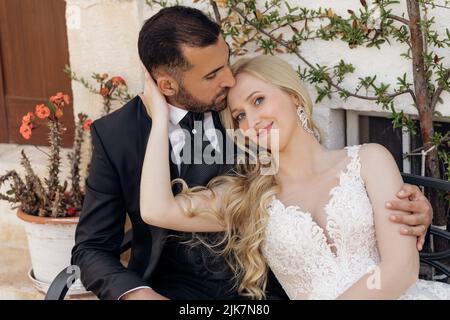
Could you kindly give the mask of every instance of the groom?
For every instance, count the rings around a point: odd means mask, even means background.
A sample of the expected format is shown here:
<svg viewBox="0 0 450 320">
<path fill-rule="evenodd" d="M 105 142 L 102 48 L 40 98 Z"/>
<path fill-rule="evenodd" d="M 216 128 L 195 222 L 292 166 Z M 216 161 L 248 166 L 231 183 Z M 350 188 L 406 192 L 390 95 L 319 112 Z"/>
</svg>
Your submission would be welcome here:
<svg viewBox="0 0 450 320">
<path fill-rule="evenodd" d="M 139 207 L 140 179 L 146 146 L 152 123 L 140 98 L 136 97 L 115 112 L 94 122 L 91 128 L 94 147 L 89 175 L 86 181 L 86 196 L 76 235 L 76 244 L 72 252 L 72 264 L 80 266 L 81 279 L 85 287 L 103 299 L 240 299 L 233 287 L 233 275 L 223 259 L 215 257 L 201 246 L 195 247 L 182 243 L 189 235 L 149 226 L 141 220 Z M 170 123 L 169 136 L 171 153 L 177 156 L 185 143 L 174 134 L 179 127 L 189 130 L 193 135 L 198 134 L 192 126 L 194 120 L 202 121 L 204 130 L 216 129 L 225 134 L 217 113 L 225 107 L 225 97 L 229 89 L 236 83 L 229 67 L 229 48 L 220 33 L 219 26 L 197 9 L 179 6 L 163 9 L 146 21 L 140 32 L 138 44 L 140 58 L 147 70 L 151 72 L 161 92 L 165 95 L 170 107 Z M 404 184 L 402 197 L 392 201 L 392 208 L 414 213 L 400 217 L 395 221 L 409 225 L 407 235 L 419 236 L 418 245 L 419 249 L 432 215 L 431 206 L 416 187 Z M 191 185 L 204 185 L 211 179 L 229 169 L 230 165 L 210 164 L 176 164 L 171 162 L 171 179 L 181 177 Z M 133 237 L 130 260 L 127 269 L 119 261 L 119 247 L 123 238 L 126 215 L 130 218 L 133 230 Z M 266 292 L 269 299 L 282 299 L 287 297 L 271 273 Z M 210 144 L 221 156 L 225 156 L 225 150 L 214 134 L 205 138 L 205 148 Z"/>
</svg>

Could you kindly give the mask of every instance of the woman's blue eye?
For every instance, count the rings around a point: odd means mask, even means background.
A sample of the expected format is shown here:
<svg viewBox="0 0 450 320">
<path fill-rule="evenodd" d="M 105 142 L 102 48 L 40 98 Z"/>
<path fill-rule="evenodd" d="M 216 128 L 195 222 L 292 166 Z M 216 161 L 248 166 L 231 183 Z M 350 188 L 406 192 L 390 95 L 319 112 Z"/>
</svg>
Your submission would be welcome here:
<svg viewBox="0 0 450 320">
<path fill-rule="evenodd" d="M 245 113 L 239 113 L 236 118 L 236 122 L 237 120 L 238 122 L 242 120 L 243 120 L 244 114 Z"/>
<path fill-rule="evenodd" d="M 260 105 L 264 100 L 264 98 L 262 97 L 258 97 L 257 99 L 256 97 L 254 104 L 256 105 Z"/>
</svg>

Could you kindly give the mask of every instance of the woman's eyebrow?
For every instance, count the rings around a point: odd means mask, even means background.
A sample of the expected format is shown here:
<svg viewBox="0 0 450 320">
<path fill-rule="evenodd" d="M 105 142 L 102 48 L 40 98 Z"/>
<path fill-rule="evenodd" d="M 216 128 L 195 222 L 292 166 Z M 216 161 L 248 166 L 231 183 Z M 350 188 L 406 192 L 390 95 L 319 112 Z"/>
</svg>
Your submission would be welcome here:
<svg viewBox="0 0 450 320">
<path fill-rule="evenodd" d="M 255 91 L 251 93 L 250 93 L 245 100 L 246 101 L 248 101 L 253 95 L 257 93 L 261 93 L 261 91 Z M 230 113 L 234 113 L 234 112 L 239 110 L 239 108 L 235 108 L 235 109 L 231 107 L 229 107 L 230 111 Z"/>
<path fill-rule="evenodd" d="M 259 91 L 255 91 L 253 92 L 247 96 L 248 97 L 244 100 L 247 101 L 255 94 L 261 92 Z"/>
</svg>

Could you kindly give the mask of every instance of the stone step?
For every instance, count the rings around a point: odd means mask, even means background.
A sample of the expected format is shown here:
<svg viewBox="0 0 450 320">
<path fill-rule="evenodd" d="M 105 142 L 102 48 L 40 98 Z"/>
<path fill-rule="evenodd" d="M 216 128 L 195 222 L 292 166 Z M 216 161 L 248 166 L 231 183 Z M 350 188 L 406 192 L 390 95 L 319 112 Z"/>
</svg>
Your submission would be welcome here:
<svg viewBox="0 0 450 320">
<path fill-rule="evenodd" d="M 44 293 L 38 291 L 34 286 L 32 281 L 28 276 L 31 264 L 28 249 L 26 248 L 15 247 L 10 245 L 0 245 L 0 255 L 2 258 L 2 264 L 0 264 L 0 300 L 44 300 Z M 71 300 L 76 300 L 97 299 L 92 293 L 80 296 L 67 298 Z"/>
</svg>

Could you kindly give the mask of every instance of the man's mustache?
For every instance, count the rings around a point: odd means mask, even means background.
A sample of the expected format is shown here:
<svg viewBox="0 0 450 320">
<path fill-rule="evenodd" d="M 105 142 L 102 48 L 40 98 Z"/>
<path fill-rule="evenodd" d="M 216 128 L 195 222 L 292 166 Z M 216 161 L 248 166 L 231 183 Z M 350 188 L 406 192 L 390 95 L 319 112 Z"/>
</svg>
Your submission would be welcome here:
<svg viewBox="0 0 450 320">
<path fill-rule="evenodd" d="M 216 95 L 214 99 L 215 100 L 219 97 L 223 95 L 225 95 L 225 97 L 228 95 L 229 89 L 225 89 L 223 90 Z"/>
</svg>

